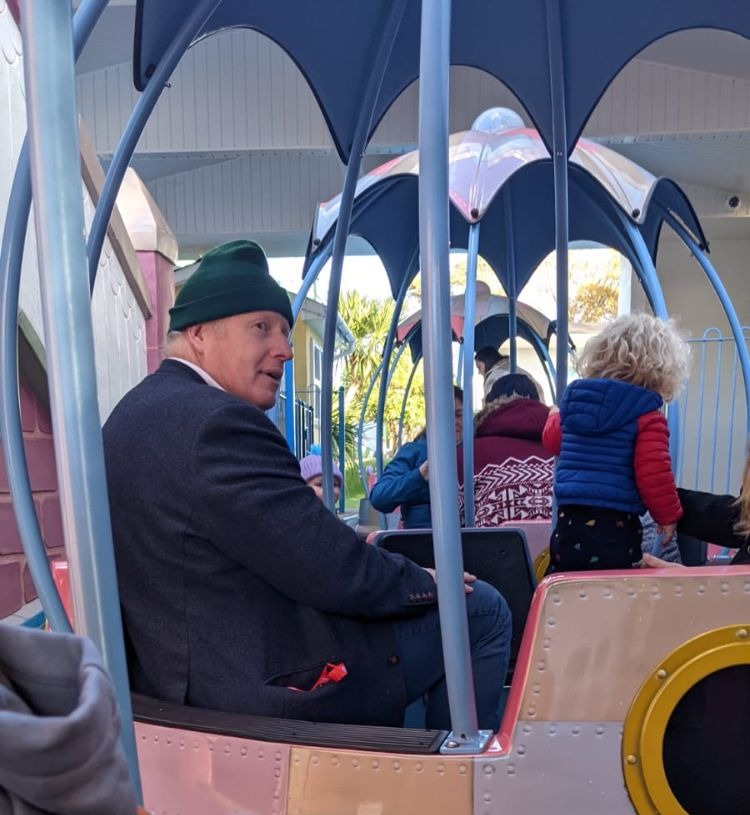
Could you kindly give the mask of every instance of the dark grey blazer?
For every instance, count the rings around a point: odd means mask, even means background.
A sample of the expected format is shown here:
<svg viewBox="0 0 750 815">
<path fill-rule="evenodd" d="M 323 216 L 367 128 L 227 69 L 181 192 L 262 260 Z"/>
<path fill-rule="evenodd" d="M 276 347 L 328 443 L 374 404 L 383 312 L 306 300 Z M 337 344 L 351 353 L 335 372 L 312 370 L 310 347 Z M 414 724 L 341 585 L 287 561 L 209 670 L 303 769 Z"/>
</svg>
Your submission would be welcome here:
<svg viewBox="0 0 750 815">
<path fill-rule="evenodd" d="M 435 604 L 435 585 L 429 574 L 406 559 L 360 542 L 352 529 L 336 519 L 301 479 L 298 464 L 279 432 L 262 411 L 229 394 L 206 384 L 196 372 L 177 360 L 168 360 L 123 398 L 104 425 L 104 445 L 120 593 L 133 689 L 160 699 L 214 709 L 332 722 L 401 724 L 405 694 L 391 620 L 420 613 Z M 349 676 L 306 693 L 327 663 L 344 661 Z"/>
</svg>

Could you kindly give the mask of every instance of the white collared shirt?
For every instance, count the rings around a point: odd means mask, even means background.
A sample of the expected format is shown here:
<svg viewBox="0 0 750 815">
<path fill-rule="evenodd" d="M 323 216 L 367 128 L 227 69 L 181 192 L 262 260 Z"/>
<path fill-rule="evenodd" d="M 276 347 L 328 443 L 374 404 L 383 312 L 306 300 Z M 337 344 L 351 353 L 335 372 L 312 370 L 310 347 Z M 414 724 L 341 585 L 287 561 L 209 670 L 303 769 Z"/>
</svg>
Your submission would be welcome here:
<svg viewBox="0 0 750 815">
<path fill-rule="evenodd" d="M 167 357 L 168 358 L 179 362 L 194 370 L 207 384 L 220 390 L 225 391 L 225 389 L 203 369 L 197 365 L 180 357 L 174 356 Z"/>
</svg>

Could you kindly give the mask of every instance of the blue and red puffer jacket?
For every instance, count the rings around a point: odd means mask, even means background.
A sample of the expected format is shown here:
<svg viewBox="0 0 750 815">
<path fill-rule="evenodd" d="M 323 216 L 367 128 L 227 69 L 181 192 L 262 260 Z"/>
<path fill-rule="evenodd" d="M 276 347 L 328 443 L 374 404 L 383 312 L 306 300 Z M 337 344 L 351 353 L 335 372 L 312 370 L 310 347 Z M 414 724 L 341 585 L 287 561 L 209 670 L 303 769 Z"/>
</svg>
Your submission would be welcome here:
<svg viewBox="0 0 750 815">
<path fill-rule="evenodd" d="M 599 379 L 580 379 L 568 385 L 561 400 L 560 411 L 551 413 L 544 430 L 543 439 L 546 449 L 559 457 L 554 490 L 558 506 L 571 505 L 597 506 L 642 514 L 647 508 L 658 524 L 671 524 L 681 517 L 682 512 L 673 477 L 669 452 L 669 433 L 666 421 L 660 410 L 663 398 L 653 391 L 620 381 Z"/>
</svg>

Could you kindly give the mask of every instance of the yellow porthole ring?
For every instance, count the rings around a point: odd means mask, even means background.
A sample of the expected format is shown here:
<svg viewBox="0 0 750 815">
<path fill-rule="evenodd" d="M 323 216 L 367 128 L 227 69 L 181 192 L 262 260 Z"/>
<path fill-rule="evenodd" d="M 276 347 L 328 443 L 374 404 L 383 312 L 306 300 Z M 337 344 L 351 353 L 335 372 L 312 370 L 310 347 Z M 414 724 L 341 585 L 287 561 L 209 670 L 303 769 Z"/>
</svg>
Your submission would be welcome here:
<svg viewBox="0 0 750 815">
<path fill-rule="evenodd" d="M 545 576 L 550 563 L 550 550 L 548 546 L 538 554 L 533 563 L 533 569 L 537 582 L 540 582 Z"/>
<path fill-rule="evenodd" d="M 750 663 L 750 628 L 734 625 L 713 630 L 689 640 L 677 648 L 648 676 L 636 695 L 625 719 L 622 746 L 623 772 L 627 789 L 638 815 L 656 815 L 667 812 L 677 815 L 689 815 L 674 795 L 667 779 L 663 761 L 663 743 L 665 731 L 671 716 L 678 703 L 693 686 L 707 676 L 724 668 Z"/>
</svg>

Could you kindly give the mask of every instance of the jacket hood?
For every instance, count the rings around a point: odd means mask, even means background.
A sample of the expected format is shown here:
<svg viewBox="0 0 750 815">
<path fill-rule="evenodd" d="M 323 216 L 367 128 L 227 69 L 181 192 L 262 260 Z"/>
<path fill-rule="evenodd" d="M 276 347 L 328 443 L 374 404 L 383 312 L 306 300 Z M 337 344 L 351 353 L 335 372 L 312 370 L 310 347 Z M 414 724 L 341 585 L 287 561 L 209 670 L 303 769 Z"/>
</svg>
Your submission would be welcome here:
<svg viewBox="0 0 750 815">
<path fill-rule="evenodd" d="M 478 418 L 478 423 L 475 436 L 479 437 L 486 436 L 499 436 L 519 438 L 534 440 L 541 440 L 543 429 L 550 409 L 545 405 L 535 400 L 523 398 L 518 399 L 493 407 L 493 403 L 489 404 Z"/>
<path fill-rule="evenodd" d="M 0 683 L 0 812 L 4 812 L 3 803 L 9 800 L 12 812 L 21 815 L 53 812 L 68 815 L 135 815 L 136 804 L 119 738 L 120 727 L 119 716 L 111 683 L 91 642 L 80 637 L 0 624 L 0 661 L 4 681 Z"/>
<path fill-rule="evenodd" d="M 583 435 L 594 435 L 613 431 L 631 422 L 646 413 L 659 409 L 663 402 L 661 396 L 654 391 L 638 386 L 614 380 L 596 379 L 579 379 L 569 384 L 562 397 L 560 408 L 564 428 Z"/>
</svg>

